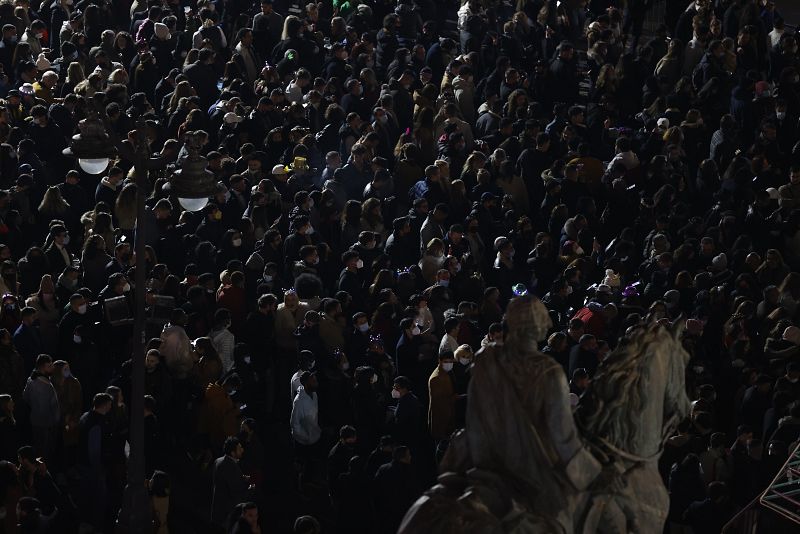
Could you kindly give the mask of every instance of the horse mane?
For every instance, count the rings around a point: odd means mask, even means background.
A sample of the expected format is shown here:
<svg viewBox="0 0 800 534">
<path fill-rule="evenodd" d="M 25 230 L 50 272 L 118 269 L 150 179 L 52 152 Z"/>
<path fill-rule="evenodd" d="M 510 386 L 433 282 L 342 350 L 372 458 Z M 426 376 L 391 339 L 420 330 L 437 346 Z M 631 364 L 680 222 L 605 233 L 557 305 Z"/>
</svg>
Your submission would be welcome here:
<svg viewBox="0 0 800 534">
<path fill-rule="evenodd" d="M 661 351 L 683 350 L 667 329 L 658 325 L 639 328 L 621 340 L 619 345 L 602 363 L 581 400 L 576 417 L 586 436 L 602 437 L 616 447 L 626 450 L 637 450 L 643 445 L 640 441 L 639 419 L 648 394 L 654 356 Z M 683 365 L 670 365 L 670 376 L 666 377 L 668 388 L 683 388 Z M 678 372 L 682 374 L 678 377 L 673 375 Z"/>
</svg>

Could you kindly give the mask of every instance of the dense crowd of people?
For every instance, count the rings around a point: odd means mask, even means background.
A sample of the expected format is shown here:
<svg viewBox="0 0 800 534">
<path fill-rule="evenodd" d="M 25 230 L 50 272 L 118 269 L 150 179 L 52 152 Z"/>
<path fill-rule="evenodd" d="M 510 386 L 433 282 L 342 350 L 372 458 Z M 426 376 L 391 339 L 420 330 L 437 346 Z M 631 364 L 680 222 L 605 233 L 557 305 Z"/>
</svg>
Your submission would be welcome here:
<svg viewBox="0 0 800 534">
<path fill-rule="evenodd" d="M 800 439 L 800 70 L 799 41 L 770 0 L 621 1 L 347 0 L 304 4 L 280 0 L 0 0 L 0 533 L 113 532 L 125 485 L 129 418 L 144 416 L 147 483 L 155 532 L 391 533 L 434 477 L 453 431 L 463 427 L 473 360 L 487 344 L 503 344 L 505 306 L 514 295 L 536 294 L 548 308 L 554 327 L 541 350 L 563 365 L 575 406 L 606 356 L 638 324 L 681 322 L 683 344 L 691 357 L 685 379 L 693 410 L 664 445 L 660 470 L 671 497 L 669 531 L 713 533 L 764 490 Z M 217 186 L 207 205 L 185 209 L 169 182 L 189 153 L 189 139 L 198 141 Z M 100 118 L 119 155 L 99 175 L 88 174 L 64 152 L 86 118 Z M 146 359 L 144 414 L 130 414 L 132 358 Z M 146 242 L 145 302 L 135 302 L 135 240 Z M 138 180 L 129 154 L 136 148 L 165 163 Z M 133 317 L 142 307 L 147 317 L 145 354 L 133 353 Z M 139 195 L 146 196 L 146 220 L 136 220 Z M 657 9 L 660 27 L 645 28 Z"/>
</svg>

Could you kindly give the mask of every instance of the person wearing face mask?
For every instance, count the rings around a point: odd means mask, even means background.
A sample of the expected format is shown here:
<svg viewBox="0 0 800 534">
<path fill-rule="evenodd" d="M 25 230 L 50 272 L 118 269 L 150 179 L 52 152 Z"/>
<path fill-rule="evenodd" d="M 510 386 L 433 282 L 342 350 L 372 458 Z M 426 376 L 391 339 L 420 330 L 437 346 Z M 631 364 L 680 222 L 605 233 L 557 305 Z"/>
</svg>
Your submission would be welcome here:
<svg viewBox="0 0 800 534">
<path fill-rule="evenodd" d="M 88 304 L 86 299 L 83 295 L 76 293 L 69 298 L 69 309 L 58 324 L 58 355 L 64 359 L 70 358 L 70 348 L 73 343 L 73 336 L 75 331 L 79 326 L 85 329 L 86 332 L 91 332 L 94 320 L 88 312 Z"/>
<path fill-rule="evenodd" d="M 400 321 L 401 336 L 397 344 L 395 353 L 396 357 L 395 363 L 398 373 L 407 376 L 412 382 L 415 390 L 421 391 L 420 387 L 424 387 L 426 381 L 428 377 L 430 368 L 427 364 L 429 357 L 424 353 L 422 345 L 422 339 L 420 336 L 420 328 L 414 319 L 406 317 Z"/>
<path fill-rule="evenodd" d="M 66 228 L 62 225 L 56 224 L 50 228 L 51 243 L 45 250 L 45 255 L 48 261 L 50 268 L 50 273 L 53 277 L 57 277 L 63 272 L 65 268 L 72 266 L 73 260 L 73 256 L 66 247 L 70 242 L 70 237 Z"/>
<path fill-rule="evenodd" d="M 458 346 L 454 354 L 456 362 L 453 368 L 453 376 L 454 388 L 457 394 L 466 394 L 470 376 L 470 371 L 474 355 L 472 348 L 468 344 Z"/>
<path fill-rule="evenodd" d="M 446 351 L 439 354 L 437 367 L 430 376 L 428 383 L 429 400 L 428 421 L 428 427 L 430 435 L 437 443 L 449 438 L 452 433 L 456 428 L 455 407 L 458 396 L 455 391 L 451 373 L 455 363 L 453 351 Z"/>
<path fill-rule="evenodd" d="M 338 286 L 338 291 L 346 291 L 352 299 L 352 306 L 356 309 L 364 309 L 364 305 L 366 297 L 366 291 L 364 287 L 363 281 L 358 271 L 364 267 L 364 262 L 362 261 L 358 252 L 350 249 L 341 256 L 344 267 L 339 277 Z"/>
<path fill-rule="evenodd" d="M 419 400 L 412 390 L 413 386 L 411 378 L 401 375 L 394 379 L 391 393 L 391 397 L 396 400 L 391 425 L 391 433 L 396 443 L 408 446 L 413 451 L 417 449 L 422 442 L 422 423 L 421 419 L 422 411 L 422 406 Z"/>
</svg>

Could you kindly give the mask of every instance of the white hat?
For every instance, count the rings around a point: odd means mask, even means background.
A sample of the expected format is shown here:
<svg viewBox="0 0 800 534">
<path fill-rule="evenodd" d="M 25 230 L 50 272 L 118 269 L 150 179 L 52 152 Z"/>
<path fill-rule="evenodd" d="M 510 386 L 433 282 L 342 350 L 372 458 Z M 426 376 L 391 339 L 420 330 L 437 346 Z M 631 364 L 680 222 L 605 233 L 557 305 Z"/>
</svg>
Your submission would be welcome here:
<svg viewBox="0 0 800 534">
<path fill-rule="evenodd" d="M 44 53 L 40 53 L 36 61 L 36 67 L 38 71 L 46 71 L 51 68 L 51 62 L 46 58 Z"/>
<path fill-rule="evenodd" d="M 288 174 L 288 173 L 284 165 L 276 164 L 272 169 L 272 174 L 281 175 Z"/>
<path fill-rule="evenodd" d="M 170 40 L 171 36 L 169 29 L 165 24 L 159 22 L 154 24 L 154 32 L 157 38 L 164 40 Z"/>
<path fill-rule="evenodd" d="M 223 119 L 226 124 L 232 124 L 241 122 L 245 119 L 244 118 L 237 115 L 236 113 L 232 112 L 228 112 L 224 115 Z"/>
<path fill-rule="evenodd" d="M 668 118 L 662 117 L 657 120 L 657 126 L 659 129 L 666 130 L 670 127 L 670 123 Z"/>
<path fill-rule="evenodd" d="M 19 92 L 22 94 L 26 95 L 30 95 L 34 94 L 34 89 L 31 83 L 25 83 L 20 87 Z"/>
</svg>

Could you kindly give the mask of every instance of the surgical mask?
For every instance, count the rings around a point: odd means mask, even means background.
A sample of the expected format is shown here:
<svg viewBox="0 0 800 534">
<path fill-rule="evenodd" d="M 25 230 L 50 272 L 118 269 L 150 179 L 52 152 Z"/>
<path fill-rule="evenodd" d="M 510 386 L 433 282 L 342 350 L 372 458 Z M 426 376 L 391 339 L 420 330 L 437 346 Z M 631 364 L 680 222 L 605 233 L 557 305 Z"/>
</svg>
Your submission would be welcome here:
<svg viewBox="0 0 800 534">
<path fill-rule="evenodd" d="M 573 289 L 571 285 L 568 285 L 567 288 L 567 295 L 569 295 L 573 293 Z"/>
<path fill-rule="evenodd" d="M 131 288 L 130 284 L 128 283 L 126 283 L 123 287 L 123 292 L 129 292 Z"/>
<path fill-rule="evenodd" d="M 459 363 L 464 366 L 468 366 L 471 362 L 471 359 L 467 358 L 459 358 Z"/>
<path fill-rule="evenodd" d="M 363 92 L 363 88 L 361 87 L 359 87 L 357 91 L 355 93 L 356 96 L 361 96 Z"/>
<path fill-rule="evenodd" d="M 349 362 L 345 362 L 341 364 L 341 370 L 345 371 L 349 370 L 350 366 Z"/>
<path fill-rule="evenodd" d="M 704 370 L 704 367 L 702 366 L 694 366 L 693 368 L 694 372 L 698 374 L 702 374 Z"/>
<path fill-rule="evenodd" d="M 72 53 L 68 56 L 69 61 L 70 60 L 74 60 L 77 59 L 79 55 L 77 51 Z"/>
<path fill-rule="evenodd" d="M 452 371 L 453 367 L 453 362 L 447 362 L 442 364 L 442 368 L 445 372 L 449 372 Z"/>
<path fill-rule="evenodd" d="M 414 326 L 411 332 L 413 336 L 418 336 L 421 332 L 419 327 L 418 326 Z"/>
<path fill-rule="evenodd" d="M 393 399 L 399 399 L 401 396 L 399 391 L 395 389 L 394 388 L 391 392 L 391 395 Z"/>
<path fill-rule="evenodd" d="M 439 280 L 439 285 L 444 287 L 448 287 L 449 285 L 449 280 L 447 279 L 441 279 L 443 280 Z"/>
<path fill-rule="evenodd" d="M 72 376 L 71 373 L 72 372 L 68 369 L 64 369 L 63 372 L 63 376 L 64 378 L 68 378 Z"/>
<path fill-rule="evenodd" d="M 68 235 L 66 235 L 63 240 L 63 245 L 68 245 L 70 241 L 70 236 Z"/>
<path fill-rule="evenodd" d="M 249 356 L 245 356 L 243 359 L 244 363 L 249 365 L 251 362 L 251 357 Z"/>
<path fill-rule="evenodd" d="M 369 329 L 369 324 L 367 323 L 365 323 L 358 326 L 359 331 L 366 333 Z"/>
<path fill-rule="evenodd" d="M 364 263 L 363 260 L 359 259 L 356 263 L 356 267 L 357 269 L 361 269 L 364 267 Z"/>
<path fill-rule="evenodd" d="M 776 112 L 776 117 L 778 120 L 782 120 L 786 117 L 786 113 L 785 111 L 783 112 Z"/>
<path fill-rule="evenodd" d="M 87 311 L 87 305 L 85 304 L 81 304 L 83 305 L 80 305 L 77 311 L 77 313 L 82 315 L 86 313 Z"/>
<path fill-rule="evenodd" d="M 268 283 L 273 281 L 274 277 L 271 275 L 265 275 L 264 277 L 264 281 Z"/>
<path fill-rule="evenodd" d="M 455 270 L 458 274 L 458 272 L 461 272 L 462 268 L 461 264 L 459 263 L 455 265 Z"/>
<path fill-rule="evenodd" d="M 231 397 L 235 395 L 236 394 L 238 390 L 234 389 L 229 392 L 229 396 L 231 396 Z"/>
<path fill-rule="evenodd" d="M 233 239 L 232 242 L 233 247 L 237 247 L 235 248 L 241 247 L 242 243 L 242 239 L 238 238 L 237 239 Z"/>
<path fill-rule="evenodd" d="M 378 378 L 376 374 L 373 374 L 370 379 L 370 383 L 373 384 L 374 384 L 377 382 Z"/>
<path fill-rule="evenodd" d="M 313 369 L 315 366 L 315 361 L 313 360 L 309 363 L 308 367 L 309 369 Z"/>
<path fill-rule="evenodd" d="M 74 343 L 79 344 L 83 341 L 82 340 L 81 336 L 77 335 L 73 335 L 73 339 Z"/>
<path fill-rule="evenodd" d="M 11 43 L 16 43 L 18 39 L 19 38 L 15 35 L 11 36 L 10 39 L 9 39 Z"/>
</svg>

